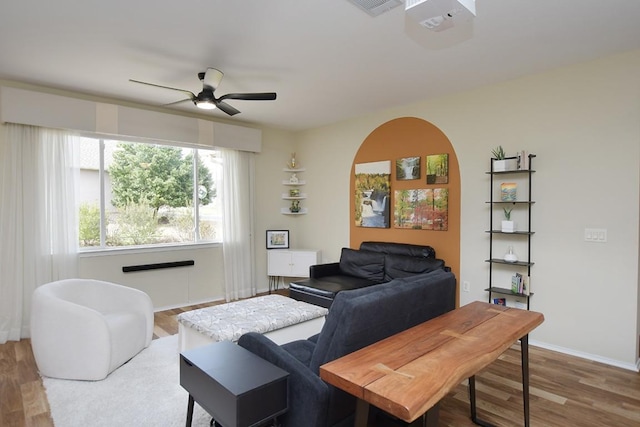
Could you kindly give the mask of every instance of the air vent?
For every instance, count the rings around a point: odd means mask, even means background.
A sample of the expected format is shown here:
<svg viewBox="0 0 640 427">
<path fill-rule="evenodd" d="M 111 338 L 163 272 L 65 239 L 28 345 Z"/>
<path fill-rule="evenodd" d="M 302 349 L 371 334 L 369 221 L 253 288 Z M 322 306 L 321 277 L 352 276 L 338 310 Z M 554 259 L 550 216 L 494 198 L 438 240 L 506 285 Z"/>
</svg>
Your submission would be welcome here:
<svg viewBox="0 0 640 427">
<path fill-rule="evenodd" d="M 364 11 L 370 15 L 374 17 L 379 15 L 392 9 L 393 8 L 402 4 L 402 0 L 347 0 L 351 3 L 357 6 Z"/>
</svg>

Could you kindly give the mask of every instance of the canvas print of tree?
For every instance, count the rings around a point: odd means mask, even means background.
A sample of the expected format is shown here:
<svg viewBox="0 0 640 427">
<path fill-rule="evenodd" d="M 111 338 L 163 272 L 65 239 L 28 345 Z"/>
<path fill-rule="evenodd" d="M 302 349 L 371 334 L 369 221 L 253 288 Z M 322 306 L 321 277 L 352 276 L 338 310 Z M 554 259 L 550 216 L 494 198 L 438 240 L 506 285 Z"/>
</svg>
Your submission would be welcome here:
<svg viewBox="0 0 640 427">
<path fill-rule="evenodd" d="M 394 226 L 397 228 L 420 229 L 428 229 L 429 211 L 427 201 L 427 193 L 432 190 L 422 189 L 414 189 L 412 190 L 396 190 L 394 196 Z"/>
<path fill-rule="evenodd" d="M 448 154 L 440 154 L 436 155 L 428 155 L 426 158 L 426 184 L 444 184 L 448 183 Z"/>
<path fill-rule="evenodd" d="M 390 228 L 390 194 L 391 172 L 391 161 L 374 162 L 355 164 L 355 225 L 361 227 L 386 228 Z"/>
<path fill-rule="evenodd" d="M 421 157 L 409 157 L 407 158 L 401 158 L 396 160 L 396 180 L 413 180 L 420 179 L 421 170 Z"/>
<path fill-rule="evenodd" d="M 448 231 L 448 188 L 433 188 L 431 195 L 431 199 L 427 201 L 430 205 L 430 222 L 431 230 L 444 231 Z"/>
<path fill-rule="evenodd" d="M 448 230 L 448 189 L 444 188 L 436 188 L 434 189 L 426 189 L 396 190 L 394 196 L 394 226 L 398 228 L 428 230 L 444 231 Z"/>
</svg>

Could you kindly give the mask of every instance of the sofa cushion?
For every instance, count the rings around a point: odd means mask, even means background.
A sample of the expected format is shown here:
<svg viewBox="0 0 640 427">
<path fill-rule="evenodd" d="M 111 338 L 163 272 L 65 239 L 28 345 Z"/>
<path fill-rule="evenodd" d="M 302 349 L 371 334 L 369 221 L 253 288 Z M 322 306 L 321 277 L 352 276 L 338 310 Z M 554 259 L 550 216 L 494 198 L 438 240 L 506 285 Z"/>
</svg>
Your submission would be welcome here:
<svg viewBox="0 0 640 427">
<path fill-rule="evenodd" d="M 435 258 L 436 254 L 433 247 L 426 245 L 417 245 L 404 243 L 384 242 L 365 241 L 361 243 L 360 250 L 379 252 L 386 254 L 402 255 L 427 258 Z"/>
<path fill-rule="evenodd" d="M 290 283 L 290 289 L 294 289 L 298 291 L 305 292 L 330 298 L 334 298 L 337 293 L 341 291 L 361 288 L 379 284 L 379 282 L 366 279 L 349 276 L 339 275 L 334 276 L 326 276 L 319 279 L 311 279 L 301 280 Z"/>
<path fill-rule="evenodd" d="M 340 269 L 342 273 L 352 276 L 369 280 L 380 282 L 384 281 L 384 264 L 385 258 L 384 254 L 370 251 L 355 250 L 348 248 L 343 248 L 341 254 L 340 263 Z"/>
<path fill-rule="evenodd" d="M 411 256 L 397 255 L 385 255 L 385 271 L 384 280 L 389 281 L 398 278 L 402 278 L 418 274 L 427 273 L 434 270 L 443 269 L 445 265 L 443 260 L 434 258 L 424 258 Z"/>
</svg>

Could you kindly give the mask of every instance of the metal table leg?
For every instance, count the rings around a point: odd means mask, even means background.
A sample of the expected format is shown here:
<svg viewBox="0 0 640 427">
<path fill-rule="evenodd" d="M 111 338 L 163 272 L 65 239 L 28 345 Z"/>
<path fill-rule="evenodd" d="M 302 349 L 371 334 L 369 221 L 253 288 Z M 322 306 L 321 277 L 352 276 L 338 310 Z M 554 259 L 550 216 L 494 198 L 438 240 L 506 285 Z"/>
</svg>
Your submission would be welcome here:
<svg viewBox="0 0 640 427">
<path fill-rule="evenodd" d="M 189 393 L 188 404 L 187 414 L 186 423 L 186 427 L 191 427 L 194 407 L 194 400 L 193 396 Z"/>
<path fill-rule="evenodd" d="M 521 344 L 521 357 L 522 375 L 523 397 L 524 421 L 525 427 L 529 427 L 530 425 L 529 385 L 529 368 L 528 345 L 528 335 L 524 335 L 520 340 Z M 469 388 L 471 412 L 471 419 L 476 424 L 485 427 L 494 427 L 494 425 L 482 420 L 477 417 L 477 412 L 475 386 L 475 376 L 469 377 Z"/>
</svg>

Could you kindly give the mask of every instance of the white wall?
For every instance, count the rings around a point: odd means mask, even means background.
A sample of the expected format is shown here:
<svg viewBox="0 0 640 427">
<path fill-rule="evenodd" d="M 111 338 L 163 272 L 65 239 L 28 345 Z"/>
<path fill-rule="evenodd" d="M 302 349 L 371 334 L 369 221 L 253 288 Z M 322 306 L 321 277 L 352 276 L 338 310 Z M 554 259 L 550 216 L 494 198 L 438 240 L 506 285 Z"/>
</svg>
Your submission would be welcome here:
<svg viewBox="0 0 640 427">
<path fill-rule="evenodd" d="M 121 251 L 102 252 L 94 254 L 86 253 L 81 255 L 79 261 L 79 277 L 105 280 L 142 290 L 151 296 L 155 310 L 159 310 L 203 302 L 224 299 L 224 265 L 221 245 L 212 245 L 205 247 L 175 247 L 163 249 L 132 249 Z M 193 260 L 196 265 L 175 268 L 123 273 L 121 267 L 126 266 L 180 261 Z"/>
<path fill-rule="evenodd" d="M 322 249 L 325 260 L 337 260 L 341 246 L 348 246 L 349 172 L 354 155 L 365 137 L 378 126 L 394 118 L 408 116 L 419 117 L 436 125 L 447 135 L 455 149 L 460 163 L 462 187 L 461 280 L 471 282 L 471 292 L 461 294 L 461 304 L 486 299 L 488 242 L 487 234 L 489 177 L 485 173 L 489 166 L 490 149 L 501 144 L 509 154 L 525 148 L 536 155 L 533 194 L 533 238 L 532 309 L 544 313 L 546 320 L 531 336 L 532 341 L 542 345 L 629 368 L 636 365 L 638 354 L 639 256 L 638 252 L 640 189 L 640 50 L 409 106 L 346 121 L 299 134 L 297 150 L 302 161 L 307 163 L 308 214 L 298 222 L 303 231 L 300 245 Z M 583 233 L 586 227 L 608 229 L 608 243 L 585 243 Z"/>
</svg>

